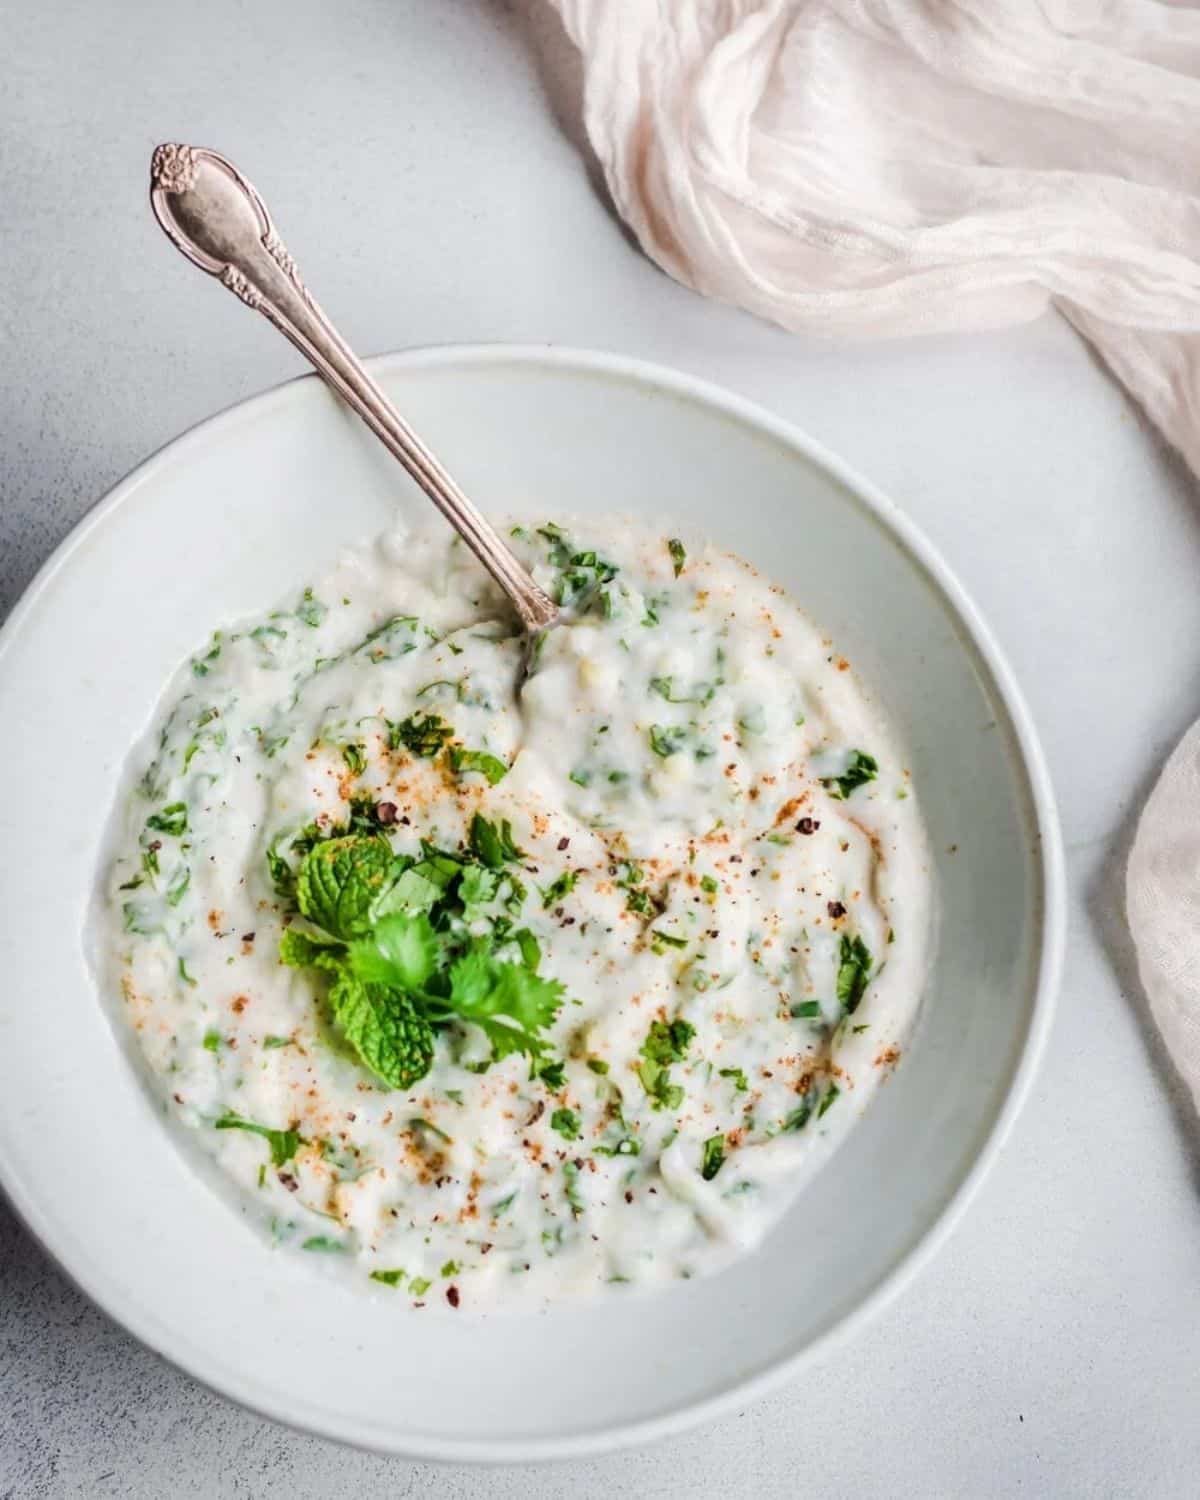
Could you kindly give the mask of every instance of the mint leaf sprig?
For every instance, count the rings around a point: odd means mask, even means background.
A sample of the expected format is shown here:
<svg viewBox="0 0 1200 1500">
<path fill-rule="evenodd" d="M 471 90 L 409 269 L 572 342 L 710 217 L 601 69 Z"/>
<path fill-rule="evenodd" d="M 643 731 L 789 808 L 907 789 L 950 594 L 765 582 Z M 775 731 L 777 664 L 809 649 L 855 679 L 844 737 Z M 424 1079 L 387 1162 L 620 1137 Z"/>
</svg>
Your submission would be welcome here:
<svg viewBox="0 0 1200 1500">
<path fill-rule="evenodd" d="M 495 895 L 504 880 L 511 886 L 510 906 L 524 899 L 524 886 L 504 867 L 522 858 L 507 821 L 497 827 L 477 813 L 472 821 L 468 849 L 452 853 L 423 842 L 421 858 L 394 855 L 386 838 L 376 833 L 354 833 L 317 844 L 305 854 L 295 880 L 297 906 L 313 931 L 288 928 L 281 937 L 279 957 L 288 966 L 323 970 L 331 976 L 328 998 L 337 1025 L 364 1065 L 391 1088 L 406 1089 L 430 1072 L 438 1030 L 461 1021 L 481 1029 L 491 1046 L 491 1062 L 515 1053 L 528 1056 L 535 1071 L 548 1060 L 547 1032 L 563 1002 L 564 985 L 536 974 L 540 954 L 529 933 L 513 931 L 510 919 L 498 916 L 483 937 L 465 924 L 464 913 L 476 917 L 481 894 Z M 519 961 L 502 956 L 514 951 Z"/>
</svg>

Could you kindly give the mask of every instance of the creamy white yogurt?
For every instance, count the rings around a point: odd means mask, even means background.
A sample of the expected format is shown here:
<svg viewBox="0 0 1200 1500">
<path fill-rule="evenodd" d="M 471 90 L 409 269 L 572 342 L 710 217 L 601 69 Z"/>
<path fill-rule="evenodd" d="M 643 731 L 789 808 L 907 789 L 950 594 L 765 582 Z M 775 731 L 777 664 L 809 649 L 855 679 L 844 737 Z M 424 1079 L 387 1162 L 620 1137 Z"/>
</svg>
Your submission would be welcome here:
<svg viewBox="0 0 1200 1500">
<path fill-rule="evenodd" d="M 782 594 L 736 558 L 616 521 L 514 527 L 512 543 L 543 584 L 568 602 L 567 622 L 547 635 L 518 698 L 522 642 L 495 587 L 441 524 L 346 554 L 332 573 L 261 619 L 218 633 L 173 680 L 124 807 L 95 934 L 100 974 L 134 1031 L 156 1088 L 281 1246 L 344 1267 L 381 1295 L 466 1309 L 652 1284 L 706 1273 L 754 1246 L 899 1058 L 917 1009 L 928 956 L 931 895 L 926 839 L 902 754 L 885 722 L 830 641 Z M 487 899 L 443 920 L 445 941 L 475 942 L 516 966 L 539 951 L 538 982 L 560 981 L 563 1000 L 537 1054 L 491 1058 L 488 1037 L 468 1019 L 436 1026 L 430 1071 L 404 1088 L 390 1087 L 353 1046 L 327 970 L 280 963 L 282 933 L 324 935 L 296 911 L 295 875 L 307 851 L 338 835 L 386 841 L 393 853 L 422 859 L 421 841 L 457 856 L 471 847 L 476 814 L 498 831 L 508 819 L 516 855 L 482 878 Z M 415 719 L 435 735 L 414 750 L 397 726 Z"/>
</svg>

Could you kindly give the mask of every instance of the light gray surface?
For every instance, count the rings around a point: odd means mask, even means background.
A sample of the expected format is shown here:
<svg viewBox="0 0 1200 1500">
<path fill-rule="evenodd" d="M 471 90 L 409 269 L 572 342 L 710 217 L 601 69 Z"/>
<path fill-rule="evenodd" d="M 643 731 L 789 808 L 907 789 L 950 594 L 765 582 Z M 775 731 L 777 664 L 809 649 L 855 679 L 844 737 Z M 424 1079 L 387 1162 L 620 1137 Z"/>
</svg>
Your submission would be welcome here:
<svg viewBox="0 0 1200 1500">
<path fill-rule="evenodd" d="M 1026 691 L 1052 765 L 1068 842 L 1073 924 L 1060 1012 L 1040 1079 L 1002 1160 L 948 1247 L 901 1300 L 809 1381 L 708 1430 L 644 1451 L 549 1470 L 438 1469 L 360 1455 L 268 1425 L 204 1391 L 136 1345 L 74 1293 L 0 1206 L 0 1496 L 523 1496 L 1194 1496 L 1200 1482 L 1200 1133 L 1191 1104 L 1163 1072 L 1119 917 L 1120 869 L 1135 813 L 1163 757 L 1200 708 L 1200 537 L 1193 482 L 1164 456 L 1066 328 L 1053 320 L 994 336 L 849 349 L 820 349 L 682 291 L 631 249 L 581 165 L 571 52 L 534 0 L 514 11 L 472 0 L 217 0 L 99 6 L 55 0 L 9 14 L 0 69 L 0 614 L 6 613 L 51 547 L 122 472 L 192 422 L 300 369 L 278 337 L 181 261 L 152 226 L 143 196 L 149 149 L 162 137 L 194 140 L 228 152 L 261 187 L 318 296 L 366 353 L 416 343 L 513 339 L 595 345 L 667 362 L 728 385 L 797 422 L 895 495 L 945 553 L 992 622 Z"/>
</svg>

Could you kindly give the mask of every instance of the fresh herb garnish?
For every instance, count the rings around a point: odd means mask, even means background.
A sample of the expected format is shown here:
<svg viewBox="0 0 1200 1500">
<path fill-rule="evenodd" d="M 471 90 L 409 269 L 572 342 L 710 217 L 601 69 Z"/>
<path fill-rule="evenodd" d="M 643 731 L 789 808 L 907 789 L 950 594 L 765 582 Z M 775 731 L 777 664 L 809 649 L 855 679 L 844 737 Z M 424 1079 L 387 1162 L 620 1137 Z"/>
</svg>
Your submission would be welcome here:
<svg viewBox="0 0 1200 1500">
<path fill-rule="evenodd" d="M 179 865 L 176 870 L 167 888 L 166 897 L 168 904 L 172 907 L 177 907 L 182 900 L 190 884 L 190 869 L 185 865 Z"/>
<path fill-rule="evenodd" d="M 510 768 L 503 761 L 488 752 L 471 750 L 453 745 L 448 751 L 452 770 L 459 775 L 475 772 L 483 775 L 491 785 L 495 785 L 504 778 Z"/>
<path fill-rule="evenodd" d="M 551 1093 L 556 1093 L 562 1090 L 565 1085 L 565 1063 L 560 1060 L 547 1064 L 540 1068 L 537 1075 Z"/>
<path fill-rule="evenodd" d="M 648 736 L 651 751 L 663 759 L 680 752 L 688 736 L 687 728 L 680 726 L 665 726 L 656 724 L 649 727 Z"/>
<path fill-rule="evenodd" d="M 436 756 L 453 734 L 453 728 L 437 714 L 414 714 L 398 722 L 386 721 L 388 732 L 388 748 L 394 751 L 403 748 L 417 756 L 428 759 Z"/>
<path fill-rule="evenodd" d="M 807 1089 L 800 1097 L 800 1102 L 797 1108 L 786 1117 L 781 1127 L 784 1132 L 800 1131 L 807 1123 L 812 1114 L 813 1106 L 813 1098 L 811 1089 Z"/>
<path fill-rule="evenodd" d="M 433 1283 L 430 1279 L 423 1277 L 415 1277 L 410 1280 L 409 1289 L 412 1295 L 420 1297 L 427 1293 Z"/>
<path fill-rule="evenodd" d="M 578 878 L 578 871 L 569 870 L 564 872 L 559 876 L 547 887 L 539 887 L 542 898 L 543 908 L 551 908 L 563 900 L 573 890 Z"/>
<path fill-rule="evenodd" d="M 353 775 L 360 776 L 366 768 L 366 756 L 364 747 L 356 742 L 342 746 L 342 757 Z"/>
<path fill-rule="evenodd" d="M 674 574 L 677 578 L 683 570 L 686 560 L 686 550 L 681 540 L 677 538 L 670 538 L 667 542 L 667 547 L 673 563 Z"/>
<path fill-rule="evenodd" d="M 794 1018 L 820 1018 L 822 1014 L 822 1006 L 818 1000 L 807 1000 L 793 1003 L 790 1009 L 790 1015 Z"/>
<path fill-rule="evenodd" d="M 660 952 L 667 946 L 677 949 L 687 948 L 688 939 L 683 936 L 668 933 L 656 928 L 651 928 L 650 933 L 653 951 Z"/>
<path fill-rule="evenodd" d="M 742 1068 L 741 1067 L 719 1069 L 719 1076 L 723 1078 L 729 1078 L 733 1080 L 736 1092 L 747 1092 L 749 1087 L 747 1078 Z"/>
<path fill-rule="evenodd" d="M 581 1118 L 575 1111 L 568 1108 L 558 1108 L 551 1114 L 550 1127 L 569 1141 L 578 1140 L 580 1133 Z"/>
<path fill-rule="evenodd" d="M 472 827 L 472 845 L 485 870 L 468 857 L 423 846 L 422 860 L 394 856 L 386 840 L 375 835 L 351 835 L 315 846 L 304 858 L 295 884 L 299 911 L 319 933 L 311 935 L 289 927 L 280 938 L 280 958 L 286 965 L 324 970 L 332 976 L 328 997 L 335 1020 L 364 1065 L 394 1089 L 408 1088 L 430 1070 L 436 1030 L 465 1021 L 482 1031 L 491 1045 L 492 1061 L 519 1052 L 540 1063 L 548 1047 L 544 1035 L 562 1003 L 563 985 L 540 977 L 523 961 L 538 954 L 516 936 L 523 963 L 500 961 L 496 952 L 508 938 L 511 922 L 483 937 L 464 932 L 455 914 L 464 910 L 463 887 L 515 852 L 507 821 L 498 830 L 477 814 Z"/>
<path fill-rule="evenodd" d="M 305 589 L 300 603 L 295 611 L 296 615 L 303 623 L 312 628 L 318 627 L 327 613 L 327 607 L 314 597 L 311 587 Z"/>
<path fill-rule="evenodd" d="M 328 1236 L 319 1235 L 307 1238 L 301 1245 L 301 1250 L 330 1253 L 346 1253 L 347 1247 L 345 1243 Z"/>
<path fill-rule="evenodd" d="M 837 998 L 841 1004 L 845 1015 L 851 1015 L 857 1010 L 868 985 L 873 964 L 873 957 L 859 934 L 851 937 L 843 933 L 840 941 L 839 962 L 836 985 Z"/>
<path fill-rule="evenodd" d="M 149 816 L 146 823 L 146 829 L 176 837 L 182 836 L 188 830 L 188 816 L 186 804 L 182 802 L 175 802 L 164 807 L 160 811 Z"/>
<path fill-rule="evenodd" d="M 713 875 L 706 874 L 701 876 L 700 882 L 702 890 L 709 894 L 716 894 L 719 890 L 719 883 Z"/>
<path fill-rule="evenodd" d="M 205 1033 L 202 1044 L 204 1049 L 213 1053 L 219 1052 L 222 1042 L 221 1034 L 215 1030 L 211 1029 Z"/>
<path fill-rule="evenodd" d="M 851 751 L 845 772 L 838 776 L 823 778 L 823 784 L 828 788 L 837 787 L 836 791 L 831 791 L 831 795 L 837 800 L 846 800 L 856 788 L 876 779 L 878 772 L 878 763 L 873 757 L 856 749 Z"/>
<path fill-rule="evenodd" d="M 671 1064 L 682 1062 L 695 1035 L 695 1028 L 685 1020 L 677 1018 L 669 1023 L 657 1019 L 653 1022 L 640 1051 L 643 1062 L 638 1065 L 637 1073 L 654 1109 L 676 1109 L 683 1103 L 684 1089 L 671 1081 L 669 1070 Z"/>
<path fill-rule="evenodd" d="M 818 1120 L 824 1115 L 834 1102 L 840 1093 L 839 1085 L 831 1081 L 828 1087 L 822 1096 L 817 1115 Z"/>
<path fill-rule="evenodd" d="M 370 1272 L 370 1279 L 394 1288 L 400 1285 L 405 1278 L 406 1273 L 402 1268 L 378 1270 Z"/>
<path fill-rule="evenodd" d="M 567 1160 L 563 1165 L 563 1170 L 565 1181 L 565 1194 L 573 1215 L 577 1217 L 583 1213 L 586 1206 L 579 1193 L 578 1181 L 581 1170 L 574 1160 Z"/>
<path fill-rule="evenodd" d="M 228 1112 L 214 1123 L 217 1130 L 238 1129 L 261 1136 L 268 1144 L 273 1165 L 280 1167 L 293 1158 L 303 1141 L 298 1132 L 292 1129 L 280 1130 L 264 1126 Z"/>
<path fill-rule="evenodd" d="M 705 1181 L 710 1181 L 715 1178 L 724 1163 L 725 1158 L 724 1145 L 724 1135 L 718 1134 L 709 1138 L 704 1142 L 703 1149 L 701 1173 L 702 1177 Z"/>
<path fill-rule="evenodd" d="M 489 869 L 498 869 L 508 862 L 516 862 L 524 857 L 523 853 L 515 844 L 512 836 L 511 823 L 504 819 L 497 825 L 491 823 L 477 812 L 473 817 L 469 832 L 469 843 L 472 853 Z"/>
</svg>

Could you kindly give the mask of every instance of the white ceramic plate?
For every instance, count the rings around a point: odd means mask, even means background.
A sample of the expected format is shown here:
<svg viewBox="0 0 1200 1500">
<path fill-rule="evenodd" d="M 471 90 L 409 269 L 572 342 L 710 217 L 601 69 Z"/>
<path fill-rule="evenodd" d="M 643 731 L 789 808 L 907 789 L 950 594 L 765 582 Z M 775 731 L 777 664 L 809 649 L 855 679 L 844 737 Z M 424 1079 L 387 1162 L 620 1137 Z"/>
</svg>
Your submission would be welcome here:
<svg viewBox="0 0 1200 1500">
<path fill-rule="evenodd" d="M 260 609 L 322 567 L 343 543 L 377 533 L 401 503 L 413 515 L 428 503 L 313 377 L 276 389 L 203 424 L 144 464 L 96 507 L 48 562 L 0 635 L 0 913 L 0 1180 L 33 1232 L 83 1289 L 144 1342 L 211 1386 L 269 1415 L 351 1443 L 417 1456 L 495 1460 L 576 1455 L 668 1432 L 752 1400 L 847 1334 L 932 1252 L 981 1178 L 1024 1097 L 1047 1031 L 1062 939 L 1061 852 L 1047 774 L 1025 709 L 992 639 L 945 565 L 892 505 L 799 433 L 735 397 L 681 375 L 612 357 L 536 349 L 477 348 L 414 353 L 375 362 L 375 373 L 475 499 L 487 508 L 683 514 L 767 571 L 822 622 L 880 695 L 907 742 L 940 870 L 941 946 L 914 1046 L 858 1128 L 751 1262 L 659 1295 L 558 1308 L 545 1315 L 448 1318 L 363 1299 L 263 1244 L 201 1175 L 165 1125 L 93 990 L 80 937 L 117 772 L 173 668 L 220 623 Z"/>
</svg>

